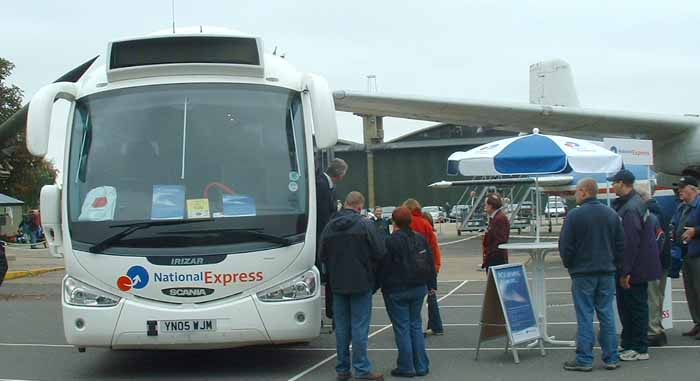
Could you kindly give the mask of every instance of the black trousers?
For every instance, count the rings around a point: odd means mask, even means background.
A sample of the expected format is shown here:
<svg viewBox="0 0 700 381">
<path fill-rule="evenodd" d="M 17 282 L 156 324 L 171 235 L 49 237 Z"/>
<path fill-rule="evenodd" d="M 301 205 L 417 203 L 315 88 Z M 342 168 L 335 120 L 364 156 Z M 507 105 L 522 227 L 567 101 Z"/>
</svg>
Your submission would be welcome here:
<svg viewBox="0 0 700 381">
<path fill-rule="evenodd" d="M 3 282 L 7 271 L 8 271 L 8 264 L 3 244 L 0 243 L 0 284 L 1 286 Z"/>
<path fill-rule="evenodd" d="M 649 322 L 648 301 L 648 282 L 633 284 L 629 289 L 623 289 L 618 283 L 617 288 L 617 301 L 618 311 L 622 324 L 621 345 L 624 350 L 634 350 L 640 353 L 648 353 L 648 342 L 647 331 Z"/>
</svg>

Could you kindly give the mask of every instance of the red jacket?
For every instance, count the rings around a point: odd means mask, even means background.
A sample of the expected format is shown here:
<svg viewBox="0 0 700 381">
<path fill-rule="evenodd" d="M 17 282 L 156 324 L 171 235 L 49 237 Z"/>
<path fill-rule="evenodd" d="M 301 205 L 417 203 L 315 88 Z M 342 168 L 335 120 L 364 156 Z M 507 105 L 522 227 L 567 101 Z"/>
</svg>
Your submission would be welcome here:
<svg viewBox="0 0 700 381">
<path fill-rule="evenodd" d="M 482 268 L 487 268 L 492 260 L 502 259 L 504 263 L 508 262 L 508 251 L 497 247 L 501 244 L 507 243 L 509 239 L 510 225 L 508 218 L 500 209 L 490 220 L 483 238 L 482 245 L 482 258 L 483 256 Z"/>
<path fill-rule="evenodd" d="M 436 269 L 436 273 L 440 271 L 441 263 L 441 254 L 435 233 L 431 224 L 422 216 L 421 212 L 417 210 L 412 211 L 411 229 L 416 232 L 419 233 L 425 237 L 429 245 L 434 257 L 434 261 Z"/>
</svg>

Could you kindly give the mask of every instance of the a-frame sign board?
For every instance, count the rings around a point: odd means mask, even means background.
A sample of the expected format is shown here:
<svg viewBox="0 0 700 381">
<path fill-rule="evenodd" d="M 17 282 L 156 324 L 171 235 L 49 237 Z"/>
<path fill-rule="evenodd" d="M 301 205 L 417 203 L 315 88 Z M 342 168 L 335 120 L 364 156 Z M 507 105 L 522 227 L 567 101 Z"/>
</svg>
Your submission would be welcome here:
<svg viewBox="0 0 700 381">
<path fill-rule="evenodd" d="M 531 300 L 525 267 L 521 264 L 508 264 L 489 268 L 487 283 L 483 303 L 479 337 L 477 345 L 475 359 L 478 360 L 479 352 L 482 342 L 506 337 L 505 352 L 511 347 L 515 363 L 519 363 L 519 357 L 517 351 L 517 345 L 527 342 L 539 341 L 541 353 L 545 355 L 541 332 L 537 323 Z"/>
</svg>

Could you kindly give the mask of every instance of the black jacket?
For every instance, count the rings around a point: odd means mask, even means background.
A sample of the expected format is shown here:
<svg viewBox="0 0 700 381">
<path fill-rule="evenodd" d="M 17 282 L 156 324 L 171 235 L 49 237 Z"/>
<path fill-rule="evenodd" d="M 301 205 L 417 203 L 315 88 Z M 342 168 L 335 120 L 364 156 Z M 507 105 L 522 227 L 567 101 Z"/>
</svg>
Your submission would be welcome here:
<svg viewBox="0 0 700 381">
<path fill-rule="evenodd" d="M 0 242 L 0 285 L 2 285 L 4 279 L 7 271 L 8 269 L 8 263 L 6 257 L 4 244 Z"/>
<path fill-rule="evenodd" d="M 434 283 L 436 275 L 432 252 L 426 240 L 421 234 L 417 234 L 409 228 L 401 230 L 397 230 L 386 239 L 385 244 L 387 251 L 382 261 L 380 266 L 378 283 L 384 293 L 390 293 L 404 290 L 422 285 L 426 285 L 425 282 L 411 279 L 407 279 L 401 270 L 404 256 L 411 254 L 410 245 L 412 240 L 417 241 L 417 246 L 419 250 L 427 250 L 430 263 L 433 270 L 433 279 L 430 283 Z"/>
<path fill-rule="evenodd" d="M 330 189 L 330 184 L 325 174 L 322 172 L 316 176 L 316 199 L 317 205 L 316 222 L 317 254 L 316 265 L 320 270 L 320 256 L 318 255 L 320 248 L 320 238 L 324 229 L 336 211 L 336 198 L 335 189 Z"/>
<path fill-rule="evenodd" d="M 559 249 L 561 258 L 564 265 L 568 270 L 571 276 L 595 274 L 613 274 L 622 264 L 625 246 L 625 238 L 622 223 L 616 212 L 596 199 L 588 199 L 569 213 L 560 234 Z"/>
<path fill-rule="evenodd" d="M 371 221 L 351 209 L 343 209 L 331 220 L 322 233 L 320 248 L 320 257 L 329 274 L 332 292 L 339 294 L 358 294 L 376 290 L 375 271 L 384 254 L 385 250 L 377 236 L 376 229 Z"/>
</svg>

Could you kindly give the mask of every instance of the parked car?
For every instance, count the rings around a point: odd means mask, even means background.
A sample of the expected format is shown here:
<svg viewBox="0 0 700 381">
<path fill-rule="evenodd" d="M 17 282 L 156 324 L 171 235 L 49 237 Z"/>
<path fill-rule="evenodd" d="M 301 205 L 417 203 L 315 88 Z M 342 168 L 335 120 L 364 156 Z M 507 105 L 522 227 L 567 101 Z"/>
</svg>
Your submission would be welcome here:
<svg viewBox="0 0 700 381">
<path fill-rule="evenodd" d="M 444 222 L 444 217 L 442 213 L 442 212 L 438 206 L 427 206 L 422 208 L 422 211 L 430 214 L 434 222 L 439 223 L 440 223 Z"/>
<path fill-rule="evenodd" d="M 469 213 L 469 206 L 467 205 L 454 205 L 451 210 L 449 214 L 449 218 L 454 220 L 457 221 L 461 221 L 464 216 Z"/>
<path fill-rule="evenodd" d="M 382 218 L 386 219 L 391 220 L 393 211 L 397 208 L 394 206 L 383 206 L 382 209 Z"/>
<path fill-rule="evenodd" d="M 532 217 L 534 214 L 534 209 L 535 209 L 532 202 L 530 201 L 525 201 L 521 203 L 520 207 L 519 216 L 526 218 Z"/>
<path fill-rule="evenodd" d="M 563 217 L 566 213 L 566 209 L 565 204 L 561 201 L 551 201 L 547 203 L 544 212 L 545 216 L 556 217 Z"/>
</svg>

